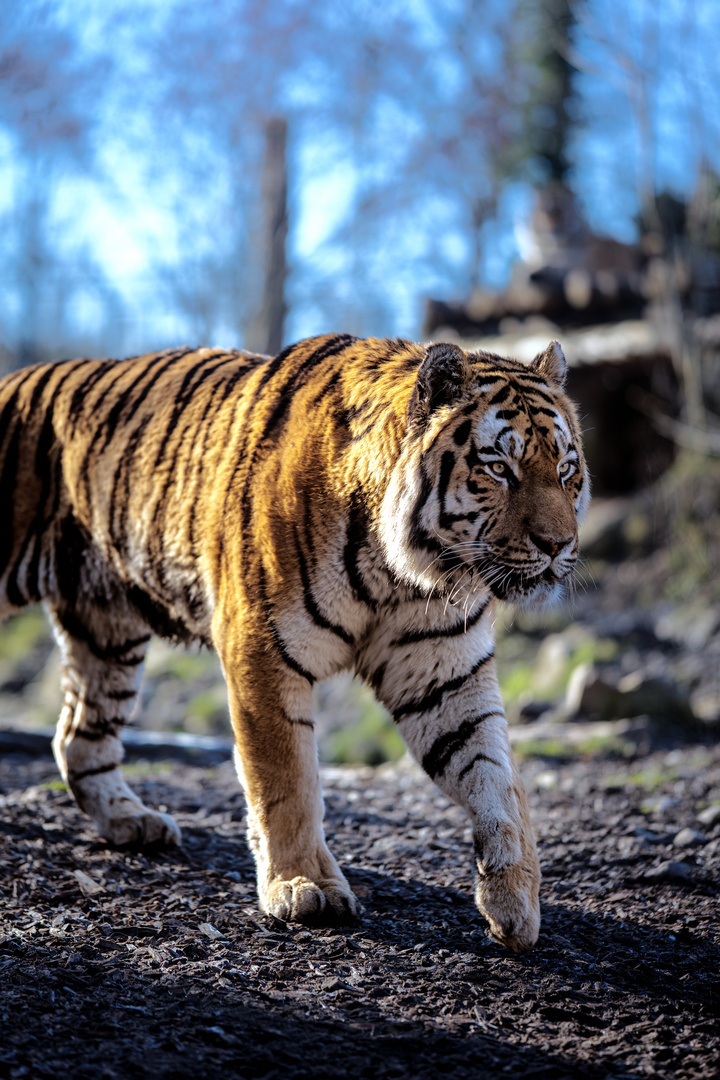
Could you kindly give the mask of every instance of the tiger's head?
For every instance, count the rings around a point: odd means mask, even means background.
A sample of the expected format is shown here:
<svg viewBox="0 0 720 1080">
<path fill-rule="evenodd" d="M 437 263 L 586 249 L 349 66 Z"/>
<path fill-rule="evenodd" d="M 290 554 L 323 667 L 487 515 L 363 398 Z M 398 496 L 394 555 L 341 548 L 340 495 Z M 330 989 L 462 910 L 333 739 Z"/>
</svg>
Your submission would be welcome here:
<svg viewBox="0 0 720 1080">
<path fill-rule="evenodd" d="M 467 353 L 451 344 L 431 345 L 421 363 L 407 409 L 407 430 L 382 505 L 380 530 L 387 558 L 400 578 L 428 592 L 436 588 L 462 599 L 485 586 L 497 597 L 528 607 L 557 600 L 578 562 L 578 526 L 589 505 L 590 487 L 575 408 L 565 394 L 566 360 L 558 343 L 554 341 L 529 366 L 485 352 Z"/>
</svg>

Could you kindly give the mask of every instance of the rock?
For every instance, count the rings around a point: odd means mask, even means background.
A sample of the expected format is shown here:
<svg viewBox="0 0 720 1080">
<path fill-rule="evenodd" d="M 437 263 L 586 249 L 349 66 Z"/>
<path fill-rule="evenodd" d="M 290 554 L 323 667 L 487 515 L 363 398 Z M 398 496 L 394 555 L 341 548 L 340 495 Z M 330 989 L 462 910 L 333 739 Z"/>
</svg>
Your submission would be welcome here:
<svg viewBox="0 0 720 1080">
<path fill-rule="evenodd" d="M 601 558 L 612 558 L 626 553 L 623 532 L 623 524 L 633 504 L 632 500 L 625 498 L 594 499 L 590 511 L 582 526 L 581 543 L 583 554 Z"/>
<path fill-rule="evenodd" d="M 681 800 L 674 796 L 667 795 L 663 795 L 649 801 L 649 807 L 654 813 L 662 816 L 671 812 L 681 805 Z"/>
<path fill-rule="evenodd" d="M 630 715 L 620 710 L 620 696 L 616 688 L 600 676 L 591 664 L 585 663 L 576 667 L 570 678 L 565 696 L 564 709 L 569 716 L 599 716 L 607 719 Z"/>
<path fill-rule="evenodd" d="M 705 836 L 701 833 L 688 827 L 679 831 L 675 836 L 673 840 L 673 846 L 683 848 L 696 846 L 704 844 L 706 840 Z"/>
<path fill-rule="evenodd" d="M 205 922 L 200 924 L 198 928 L 202 934 L 211 940 L 226 940 L 225 935 L 209 922 Z"/>
<path fill-rule="evenodd" d="M 635 672 L 622 678 L 617 685 L 620 696 L 619 706 L 624 716 L 637 716 L 646 714 L 671 723 L 686 724 L 694 724 L 695 718 L 690 706 L 688 694 L 680 687 L 669 679 L 647 677 L 641 672 Z"/>
<path fill-rule="evenodd" d="M 623 677 L 615 685 L 602 675 L 591 664 L 581 664 L 575 669 L 569 681 L 564 703 L 564 712 L 569 716 L 587 716 L 610 720 L 646 716 L 669 723 L 687 725 L 696 723 L 687 693 L 675 683 L 668 679 L 645 676 L 640 670 Z"/>
<path fill-rule="evenodd" d="M 659 640 L 673 642 L 692 651 L 700 651 L 706 646 L 710 638 L 720 625 L 720 608 L 700 602 L 675 607 L 658 618 L 655 625 L 655 633 Z"/>
<path fill-rule="evenodd" d="M 663 861 L 658 866 L 648 869 L 643 876 L 646 881 L 655 883 L 666 882 L 680 882 L 691 883 L 693 880 L 693 874 L 694 868 L 687 863 L 672 861 Z"/>
<path fill-rule="evenodd" d="M 720 692 L 711 690 L 701 690 L 694 693 L 691 698 L 691 706 L 696 717 L 705 724 L 710 725 L 718 724 L 720 721 Z"/>
<path fill-rule="evenodd" d="M 550 634 L 544 640 L 539 649 L 534 666 L 532 683 L 534 692 L 541 697 L 552 692 L 558 684 L 563 682 L 572 652 L 572 646 L 567 634 Z"/>
<path fill-rule="evenodd" d="M 542 701 L 536 701 L 532 699 L 528 699 L 523 702 L 518 711 L 518 720 L 522 723 L 528 723 L 536 720 L 551 709 L 551 703 Z"/>
<path fill-rule="evenodd" d="M 672 834 L 666 832 L 660 833 L 640 827 L 634 830 L 634 836 L 646 844 L 651 844 L 656 845 L 669 843 L 673 838 Z"/>
<path fill-rule="evenodd" d="M 703 810 L 697 816 L 697 820 L 701 822 L 704 825 L 711 828 L 720 822 L 720 802 Z"/>
<path fill-rule="evenodd" d="M 557 772 L 550 770 L 545 770 L 536 776 L 534 782 L 536 787 L 543 790 L 551 790 L 558 787 L 559 775 Z"/>
</svg>

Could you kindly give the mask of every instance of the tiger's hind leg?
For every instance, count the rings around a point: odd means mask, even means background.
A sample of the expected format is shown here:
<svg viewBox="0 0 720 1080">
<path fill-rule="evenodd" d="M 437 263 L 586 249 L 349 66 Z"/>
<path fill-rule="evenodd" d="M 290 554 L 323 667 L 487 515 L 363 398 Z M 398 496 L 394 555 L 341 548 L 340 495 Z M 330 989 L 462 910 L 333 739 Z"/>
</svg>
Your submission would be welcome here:
<svg viewBox="0 0 720 1080">
<path fill-rule="evenodd" d="M 132 714 L 136 703 L 140 673 L 150 635 L 143 623 L 126 611 L 104 610 L 83 611 L 82 617 L 65 607 L 47 607 L 62 653 L 62 681 L 64 700 L 53 744 L 54 754 L 62 776 L 81 809 L 92 818 L 100 835 L 114 844 L 177 844 L 181 833 L 171 816 L 148 809 L 123 780 L 120 766 L 124 753 L 119 733 Z"/>
</svg>

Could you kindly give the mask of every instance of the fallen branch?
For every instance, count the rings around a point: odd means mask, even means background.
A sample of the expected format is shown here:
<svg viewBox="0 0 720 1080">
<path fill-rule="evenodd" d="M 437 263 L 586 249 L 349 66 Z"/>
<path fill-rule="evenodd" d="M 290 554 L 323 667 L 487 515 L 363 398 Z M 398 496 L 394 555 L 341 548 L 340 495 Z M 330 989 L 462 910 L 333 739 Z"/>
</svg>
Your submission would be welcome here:
<svg viewBox="0 0 720 1080">
<path fill-rule="evenodd" d="M 671 440 L 681 447 L 708 456 L 720 456 L 720 429 L 698 429 L 669 416 L 662 411 L 658 399 L 637 387 L 629 387 L 627 395 L 629 403 L 640 412 L 649 417 L 660 434 Z"/>
</svg>

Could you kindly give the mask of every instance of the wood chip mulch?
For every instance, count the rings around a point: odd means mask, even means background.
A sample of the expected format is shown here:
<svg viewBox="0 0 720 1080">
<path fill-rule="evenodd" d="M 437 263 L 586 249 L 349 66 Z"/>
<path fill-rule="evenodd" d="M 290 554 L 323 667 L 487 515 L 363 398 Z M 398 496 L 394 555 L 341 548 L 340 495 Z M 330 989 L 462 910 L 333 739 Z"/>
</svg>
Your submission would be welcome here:
<svg viewBox="0 0 720 1080">
<path fill-rule="evenodd" d="M 526 762 L 522 768 L 531 798 L 543 865 L 543 925 L 538 946 L 529 956 L 515 958 L 487 938 L 472 899 L 470 834 L 464 816 L 412 765 L 324 770 L 328 836 L 366 910 L 353 928 L 307 928 L 262 917 L 255 906 L 253 865 L 244 839 L 244 804 L 229 762 L 211 769 L 171 764 L 131 768 L 131 783 L 149 803 L 174 812 L 183 830 L 183 846 L 165 853 L 109 849 L 57 783 L 52 762 L 13 754 L 0 756 L 0 1077 L 59 1080 L 189 1077 L 452 1078 L 670 1077 L 703 1080 L 716 1076 L 720 1059 L 720 811 L 720 748 L 686 746 L 637 761 Z"/>
</svg>

